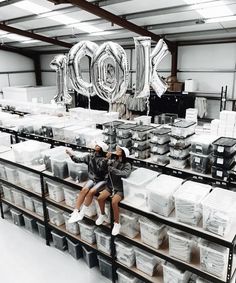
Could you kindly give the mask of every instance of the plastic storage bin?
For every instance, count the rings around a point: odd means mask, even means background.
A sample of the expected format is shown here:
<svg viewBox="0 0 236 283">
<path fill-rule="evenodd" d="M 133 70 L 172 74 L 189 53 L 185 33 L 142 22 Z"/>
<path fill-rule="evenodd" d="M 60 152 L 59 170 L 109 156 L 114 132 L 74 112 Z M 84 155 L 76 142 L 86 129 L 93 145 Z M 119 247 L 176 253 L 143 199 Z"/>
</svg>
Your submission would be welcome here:
<svg viewBox="0 0 236 283">
<path fill-rule="evenodd" d="M 92 217 L 96 215 L 97 213 L 94 200 L 93 200 L 91 204 L 86 208 L 85 215 L 91 218 Z"/>
<path fill-rule="evenodd" d="M 152 116 L 151 118 L 151 116 L 143 115 L 141 116 L 137 116 L 139 117 L 134 118 L 134 121 L 137 123 L 135 124 L 144 125 L 150 125 L 151 121 Z"/>
<path fill-rule="evenodd" d="M 165 263 L 163 266 L 163 275 L 164 283 L 171 283 L 169 282 L 178 283 L 187 283 L 191 275 L 191 273 L 187 271 L 184 271 L 179 269 L 173 265 L 169 263 Z"/>
<path fill-rule="evenodd" d="M 112 280 L 112 264 L 111 262 L 107 260 L 103 257 L 99 255 L 96 257 L 98 258 L 99 268 L 100 271 L 103 276 L 111 280 Z"/>
<path fill-rule="evenodd" d="M 203 228 L 213 233 L 218 235 L 223 236 L 227 235 L 230 230 L 236 225 L 234 218 L 234 216 L 236 213 L 236 209 L 235 205 L 236 201 L 236 196 L 235 192 L 218 188 L 216 188 L 202 201 L 203 211 Z"/>
<path fill-rule="evenodd" d="M 210 169 L 209 167 L 210 163 L 210 159 L 208 155 L 204 155 L 196 153 L 190 152 L 190 161 L 191 169 L 196 172 L 203 173 L 203 174 L 208 173 L 209 169 Z"/>
<path fill-rule="evenodd" d="M 148 148 L 149 149 L 140 150 L 136 148 L 133 148 L 133 150 L 135 158 L 140 159 L 146 159 L 150 157 L 150 149 Z"/>
<path fill-rule="evenodd" d="M 116 143 L 116 136 L 114 133 L 113 135 L 109 135 L 103 134 L 103 141 L 106 143 L 112 143 L 110 144 Z"/>
<path fill-rule="evenodd" d="M 66 155 L 60 155 L 56 156 L 53 156 L 51 157 L 52 169 L 53 174 L 57 177 L 63 179 L 68 177 L 69 176 L 68 171 L 67 160 L 70 159 L 64 156 Z"/>
<path fill-rule="evenodd" d="M 16 184 L 19 182 L 18 177 L 18 175 L 17 168 L 8 166 L 5 166 L 6 177 L 7 181 L 11 183 Z"/>
<path fill-rule="evenodd" d="M 173 167 L 181 169 L 184 169 L 188 164 L 189 160 L 189 156 L 188 156 L 184 158 L 177 158 L 170 155 L 169 154 L 170 166 Z"/>
<path fill-rule="evenodd" d="M 69 175 L 74 181 L 78 182 L 82 182 L 87 180 L 88 178 L 88 165 L 84 163 L 76 163 L 74 162 L 70 159 L 67 160 Z"/>
<path fill-rule="evenodd" d="M 62 185 L 56 182 L 50 181 L 48 180 L 46 181 L 49 194 L 49 198 L 55 201 L 56 202 L 60 202 L 64 200 L 64 192 L 62 188 Z"/>
<path fill-rule="evenodd" d="M 60 226 L 65 223 L 65 221 L 63 215 L 63 211 L 55 207 L 51 206 L 47 206 L 49 217 L 49 219 L 51 223 L 57 225 L 55 226 Z"/>
<path fill-rule="evenodd" d="M 46 237 L 45 226 L 39 222 L 36 222 L 38 228 L 39 234 L 40 237 L 44 239 L 46 239 Z"/>
<path fill-rule="evenodd" d="M 152 162 L 156 163 L 160 165 L 164 165 L 163 166 L 168 164 L 169 162 L 169 158 L 168 154 L 164 153 L 166 154 L 159 154 L 153 153 L 152 152 L 151 157 Z"/>
<path fill-rule="evenodd" d="M 37 227 L 36 224 L 36 220 L 31 217 L 24 215 L 23 215 L 25 226 L 25 228 L 29 231 L 33 233 L 35 230 L 36 232 Z"/>
<path fill-rule="evenodd" d="M 176 177 L 163 174 L 161 174 L 154 180 L 149 184 L 146 186 L 149 193 L 148 202 L 149 210 L 157 213 L 164 216 L 168 217 L 174 208 L 174 199 L 173 195 L 181 185 L 183 181 L 183 179 Z"/>
<path fill-rule="evenodd" d="M 132 135 L 132 129 L 133 129 L 137 126 L 134 124 L 128 123 L 126 124 L 122 124 L 117 126 L 116 129 L 116 136 L 124 139 L 130 138 Z"/>
<path fill-rule="evenodd" d="M 141 238 L 142 242 L 148 245 L 157 249 L 159 248 L 159 247 L 162 243 L 166 235 L 166 230 L 165 225 L 162 224 L 157 222 L 150 221 L 149 219 L 143 217 L 139 219 L 140 227 Z"/>
<path fill-rule="evenodd" d="M 65 199 L 66 206 L 67 205 L 74 208 L 75 206 L 77 197 L 80 191 L 79 190 L 71 189 L 73 188 L 63 187 Z"/>
<path fill-rule="evenodd" d="M 10 211 L 13 221 L 14 224 L 18 226 L 24 226 L 24 221 L 23 216 L 21 212 L 16 210 L 17 209 L 10 209 Z"/>
<path fill-rule="evenodd" d="M 131 173 L 131 174 L 128 178 L 124 178 L 122 179 L 123 183 L 124 199 L 126 201 L 136 206 L 134 207 L 139 207 L 143 205 L 147 205 L 147 192 L 145 188 L 148 183 L 149 183 L 156 178 L 159 174 L 156 172 L 148 169 L 142 168 L 138 168 L 138 169 Z"/>
<path fill-rule="evenodd" d="M 191 146 L 185 147 L 187 148 L 182 148 L 180 149 L 176 147 L 174 147 L 170 145 L 169 150 L 170 148 L 170 155 L 175 158 L 183 159 L 187 157 L 188 155 L 189 157 L 190 147 Z"/>
<path fill-rule="evenodd" d="M 0 164 L 0 179 L 6 180 L 7 179 L 5 170 L 5 166 L 2 164 Z"/>
<path fill-rule="evenodd" d="M 30 174 L 29 177 L 32 188 L 35 193 L 42 194 L 41 188 L 41 184 L 40 177 L 35 174 Z"/>
<path fill-rule="evenodd" d="M 128 267 L 133 267 L 135 263 L 135 255 L 134 248 L 133 246 L 126 243 L 122 241 L 116 239 L 115 241 L 116 251 L 116 256 L 118 261 Z"/>
<path fill-rule="evenodd" d="M 111 253 L 111 235 L 105 231 L 100 228 L 97 228 L 95 231 L 96 241 L 98 250 L 99 250 L 110 255 Z"/>
<path fill-rule="evenodd" d="M 202 207 L 201 203 L 204 198 L 208 195 L 211 189 L 211 186 L 209 185 L 204 184 L 191 181 L 187 181 L 174 193 L 175 203 L 175 207 L 176 219 L 181 222 L 196 226 L 202 216 Z"/>
<path fill-rule="evenodd" d="M 124 123 L 120 121 L 114 121 L 112 122 L 108 122 L 103 124 L 103 132 L 108 135 L 116 135 L 116 128 L 120 125 Z"/>
<path fill-rule="evenodd" d="M 191 235 L 184 232 L 173 229 L 167 232 L 169 237 L 169 255 L 171 256 L 179 259 L 186 262 L 190 262 L 191 260 L 192 249 L 193 245 L 193 241 Z"/>
<path fill-rule="evenodd" d="M 210 135 L 196 135 L 192 138 L 191 143 L 191 151 L 194 153 L 205 155 L 209 155 L 212 151 L 213 149 L 212 142 L 214 141 L 214 137 L 213 137 Z"/>
<path fill-rule="evenodd" d="M 199 244 L 200 250 L 200 265 L 201 269 L 220 278 L 225 278 L 228 264 L 227 265 L 228 261 L 229 249 L 225 247 L 216 244 L 202 239 Z"/>
<path fill-rule="evenodd" d="M 86 263 L 89 268 L 92 268 L 98 265 L 98 262 L 97 257 L 95 252 L 89 249 L 84 246 L 82 246 L 83 253 L 83 257 Z"/>
<path fill-rule="evenodd" d="M 13 198 L 15 205 L 22 207 L 24 207 L 24 202 L 23 195 L 20 191 L 12 190 Z"/>
<path fill-rule="evenodd" d="M 211 167 L 211 173 L 213 178 L 224 180 L 228 180 L 227 179 L 229 175 L 229 174 L 228 170 L 225 169 L 220 167 L 212 166 Z"/>
<path fill-rule="evenodd" d="M 32 189 L 32 186 L 29 175 L 31 174 L 25 170 L 18 170 L 18 177 L 19 185 L 27 189 Z"/>
<path fill-rule="evenodd" d="M 96 241 L 95 232 L 96 226 L 85 222 L 84 220 L 84 222 L 80 221 L 79 224 L 81 239 L 91 244 L 94 244 Z"/>
<path fill-rule="evenodd" d="M 217 167 L 220 167 L 226 170 L 228 170 L 232 168 L 235 164 L 235 156 L 233 153 L 231 156 L 226 158 L 225 156 L 225 158 L 220 156 L 213 155 L 213 165 Z"/>
<path fill-rule="evenodd" d="M 193 134 L 194 134 L 196 125 L 196 123 L 194 122 L 189 121 L 185 120 L 180 120 L 180 121 L 173 123 L 171 127 L 171 135 L 185 138 Z"/>
<path fill-rule="evenodd" d="M 118 277 L 118 283 L 137 283 L 140 281 L 132 275 L 125 271 L 119 268 L 118 270 L 117 268 L 117 272 L 116 270 Z"/>
<path fill-rule="evenodd" d="M 219 156 L 228 157 L 236 151 L 236 139 L 232 138 L 220 137 L 222 138 L 220 138 L 213 142 L 213 150 L 215 155 Z"/>
<path fill-rule="evenodd" d="M 154 118 L 154 123 L 157 124 L 169 124 L 174 122 L 178 117 L 178 115 L 173 113 L 161 113 L 163 114 L 156 115 Z"/>
<path fill-rule="evenodd" d="M 68 238 L 66 238 L 68 250 L 69 254 L 74 258 L 78 260 L 78 259 L 82 257 L 83 255 L 82 247 L 80 243 L 73 241 Z"/>
<path fill-rule="evenodd" d="M 56 231 L 51 231 L 51 233 L 53 241 L 54 247 L 58 249 L 63 251 L 67 249 L 66 242 L 66 237 L 60 233 Z"/>
<path fill-rule="evenodd" d="M 132 129 L 132 139 L 135 140 L 140 141 L 144 141 L 148 139 L 149 138 L 149 134 L 152 129 L 153 131 L 153 127 L 144 125 L 140 126 L 138 126 Z"/>
<path fill-rule="evenodd" d="M 170 145 L 180 148 L 184 148 L 189 146 L 190 144 L 191 146 L 192 139 L 193 139 L 195 135 L 193 134 L 184 138 L 177 137 L 175 136 L 171 136 L 170 134 Z"/>
<path fill-rule="evenodd" d="M 139 270 L 149 275 L 149 276 L 153 276 L 157 269 L 158 263 L 160 263 L 160 259 L 157 257 L 140 249 L 135 248 L 136 266 Z"/>
<path fill-rule="evenodd" d="M 2 184 L 1 185 L 3 190 L 4 198 L 5 199 L 10 202 L 13 203 L 14 203 L 13 195 L 12 190 L 9 186 Z"/>
<path fill-rule="evenodd" d="M 24 194 L 23 197 L 25 208 L 33 212 L 35 211 L 34 207 L 34 203 L 32 198 L 29 196 Z"/>
<path fill-rule="evenodd" d="M 117 137 L 116 140 L 117 145 L 124 147 L 129 148 L 132 146 L 132 142 L 131 138 L 125 138 Z"/>
<path fill-rule="evenodd" d="M 159 144 L 150 143 L 151 149 L 151 153 L 160 154 L 158 155 L 164 154 L 168 152 L 170 147 L 169 148 L 169 144 L 167 141 L 167 143 L 159 145 Z"/>
<path fill-rule="evenodd" d="M 64 153 L 66 149 L 66 147 L 62 146 L 57 146 L 59 147 L 52 148 L 48 150 L 42 152 L 41 155 L 44 162 L 45 166 L 48 171 L 52 172 L 52 168 L 51 159 L 52 156 L 60 155 L 63 151 Z"/>
<path fill-rule="evenodd" d="M 40 200 L 33 198 L 33 201 L 36 214 L 37 214 L 42 217 L 44 216 L 43 207 L 42 202 Z"/>
<path fill-rule="evenodd" d="M 134 149 L 138 149 L 138 150 L 142 151 L 150 147 L 149 142 L 149 140 L 143 141 L 139 141 L 133 140 L 132 142 L 132 146 Z"/>
<path fill-rule="evenodd" d="M 121 227 L 120 232 L 125 235 L 131 238 L 135 238 L 139 232 L 139 227 L 138 216 L 128 211 L 124 211 L 120 213 L 120 221 Z"/>
<path fill-rule="evenodd" d="M 69 213 L 64 212 L 63 215 L 65 223 L 66 230 L 70 233 L 74 235 L 78 235 L 80 233 L 79 226 L 77 222 L 73 223 L 69 223 L 68 221 L 70 217 Z"/>
<path fill-rule="evenodd" d="M 164 144 L 170 141 L 170 137 L 169 134 L 171 131 L 171 129 L 170 128 L 166 128 L 162 127 L 164 128 L 159 128 L 152 131 L 151 131 L 150 135 L 152 144 L 153 143 L 162 144 Z"/>
</svg>

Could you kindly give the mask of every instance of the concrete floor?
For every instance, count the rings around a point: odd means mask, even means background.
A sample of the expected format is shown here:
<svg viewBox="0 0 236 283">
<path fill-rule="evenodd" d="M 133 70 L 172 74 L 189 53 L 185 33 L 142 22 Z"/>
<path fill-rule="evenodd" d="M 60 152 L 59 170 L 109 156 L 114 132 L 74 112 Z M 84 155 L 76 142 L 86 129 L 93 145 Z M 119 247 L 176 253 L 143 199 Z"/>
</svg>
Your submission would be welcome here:
<svg viewBox="0 0 236 283">
<path fill-rule="evenodd" d="M 77 283 L 106 283 L 111 282 L 101 275 L 97 267 L 89 269 L 83 260 L 84 259 L 75 260 L 66 252 L 62 252 L 52 247 L 46 246 L 45 241 L 38 236 L 29 232 L 23 228 L 16 226 L 9 220 L 4 220 L 0 218 L 0 282 L 5 283 Z"/>
</svg>

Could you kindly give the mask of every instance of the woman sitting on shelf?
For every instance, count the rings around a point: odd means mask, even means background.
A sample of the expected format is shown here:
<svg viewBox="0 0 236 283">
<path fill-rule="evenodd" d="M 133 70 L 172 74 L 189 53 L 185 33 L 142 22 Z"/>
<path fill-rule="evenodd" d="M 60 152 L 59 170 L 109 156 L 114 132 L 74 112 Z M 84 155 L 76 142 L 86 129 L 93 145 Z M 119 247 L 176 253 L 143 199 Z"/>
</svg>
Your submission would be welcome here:
<svg viewBox="0 0 236 283">
<path fill-rule="evenodd" d="M 119 203 L 123 198 L 123 185 L 122 178 L 126 178 L 130 175 L 132 168 L 130 163 L 126 159 L 129 155 L 129 150 L 126 148 L 117 146 L 116 151 L 116 158 L 110 161 L 111 153 L 108 153 L 107 156 L 103 162 L 104 164 L 104 170 L 109 171 L 106 178 L 107 184 L 103 191 L 101 191 L 97 199 L 100 207 L 101 214 L 96 221 L 96 225 L 100 225 L 104 222 L 106 218 L 105 211 L 105 202 L 108 197 L 112 195 L 112 205 L 114 217 L 114 224 L 112 232 L 112 235 L 116 235 L 119 234 L 120 228 L 121 226 L 119 222 Z"/>
<path fill-rule="evenodd" d="M 81 158 L 77 158 L 70 150 L 66 150 L 66 152 L 71 158 L 75 163 L 86 163 L 88 166 L 88 175 L 89 179 L 84 186 L 81 191 L 76 201 L 76 206 L 68 222 L 70 223 L 74 223 L 83 219 L 85 214 L 88 207 L 92 202 L 93 196 L 103 190 L 106 183 L 104 180 L 107 173 L 104 169 L 104 165 L 105 153 L 108 149 L 108 146 L 103 142 L 97 142 L 95 148 L 95 152 L 86 156 Z"/>
</svg>

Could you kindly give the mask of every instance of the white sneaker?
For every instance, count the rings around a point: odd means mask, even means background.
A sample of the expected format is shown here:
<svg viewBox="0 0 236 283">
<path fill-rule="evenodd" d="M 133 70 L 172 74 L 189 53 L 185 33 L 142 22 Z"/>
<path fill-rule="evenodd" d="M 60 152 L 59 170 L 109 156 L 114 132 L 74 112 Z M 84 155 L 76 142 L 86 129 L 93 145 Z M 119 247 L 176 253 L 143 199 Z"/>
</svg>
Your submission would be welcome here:
<svg viewBox="0 0 236 283">
<path fill-rule="evenodd" d="M 100 215 L 97 219 L 95 223 L 97 224 L 95 225 L 99 225 L 97 226 L 102 225 L 106 218 L 106 215 L 104 214 L 100 214 Z"/>
<path fill-rule="evenodd" d="M 68 222 L 69 223 L 71 224 L 77 222 L 78 221 L 79 213 L 78 209 L 74 209 L 73 213 L 71 214 L 69 219 Z"/>
<path fill-rule="evenodd" d="M 84 211 L 80 211 L 77 218 L 77 222 L 78 221 L 84 220 L 83 219 L 85 215 Z"/>
<path fill-rule="evenodd" d="M 119 234 L 121 226 L 120 223 L 114 223 L 114 225 L 112 231 L 112 235 L 115 236 Z"/>
</svg>

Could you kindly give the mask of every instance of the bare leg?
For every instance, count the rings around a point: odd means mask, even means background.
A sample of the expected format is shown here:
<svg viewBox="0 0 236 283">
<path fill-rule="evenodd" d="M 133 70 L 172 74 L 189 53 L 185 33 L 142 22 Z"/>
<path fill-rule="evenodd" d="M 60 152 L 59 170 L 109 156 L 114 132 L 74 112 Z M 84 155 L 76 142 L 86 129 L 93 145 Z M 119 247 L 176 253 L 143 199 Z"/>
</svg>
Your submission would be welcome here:
<svg viewBox="0 0 236 283">
<path fill-rule="evenodd" d="M 76 209 L 77 209 L 79 210 L 84 201 L 86 196 L 89 191 L 89 189 L 85 187 L 83 188 L 82 188 L 81 192 L 80 192 L 78 197 L 76 201 Z"/>
<path fill-rule="evenodd" d="M 114 217 L 114 221 L 115 223 L 119 223 L 119 204 L 122 199 L 122 197 L 120 195 L 116 194 L 115 194 L 112 199 L 112 205 Z"/>
<path fill-rule="evenodd" d="M 93 198 L 95 195 L 97 191 L 98 190 L 93 188 L 91 189 L 90 189 L 85 198 L 84 205 L 87 207 L 92 203 L 93 199 Z"/>
<path fill-rule="evenodd" d="M 101 192 L 100 193 L 97 199 L 98 201 L 101 213 L 103 216 L 105 213 L 105 203 L 107 198 L 111 195 L 110 192 L 106 191 L 108 190 L 104 190 Z"/>
</svg>

